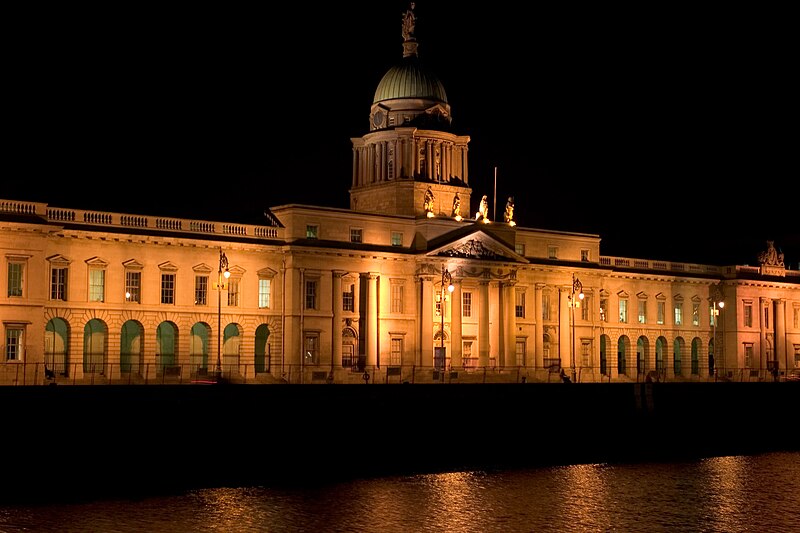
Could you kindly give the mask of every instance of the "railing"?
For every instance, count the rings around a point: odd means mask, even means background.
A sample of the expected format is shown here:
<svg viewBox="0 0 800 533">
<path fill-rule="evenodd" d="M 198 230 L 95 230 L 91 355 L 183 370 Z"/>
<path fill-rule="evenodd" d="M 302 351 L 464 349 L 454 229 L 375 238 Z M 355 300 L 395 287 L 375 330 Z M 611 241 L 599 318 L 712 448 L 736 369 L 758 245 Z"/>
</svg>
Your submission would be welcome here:
<svg viewBox="0 0 800 533">
<path fill-rule="evenodd" d="M 150 228 L 170 232 L 211 234 L 273 239 L 282 238 L 283 228 L 275 226 L 265 226 L 220 222 L 213 222 L 174 218 L 116 213 L 54 207 L 44 203 L 0 200 L 0 212 L 21 215 L 37 215 L 57 223 L 62 223 L 125 227 L 132 228 Z M 277 223 L 272 217 L 271 222 Z"/>
<path fill-rule="evenodd" d="M 449 367 L 443 371 L 432 366 L 408 365 L 393 365 L 331 368 L 325 365 L 276 365 L 223 363 L 219 372 L 212 366 L 201 366 L 197 364 L 125 363 L 106 364 L 74 363 L 54 367 L 43 363 L 15 362 L 0 364 L 0 386 L 73 385 L 169 385 L 221 383 L 249 385 L 257 384 L 331 384 L 482 383 L 562 383 L 558 370 L 563 367 L 556 358 L 538 367 L 499 367 L 494 364 L 482 366 Z M 671 369 L 637 371 L 635 367 L 628 374 L 618 374 L 615 368 L 610 372 L 601 372 L 601 367 L 576 367 L 576 383 L 673 382 L 744 382 L 785 381 L 786 372 L 781 368 L 777 377 L 766 369 L 746 369 L 726 370 L 715 375 L 689 373 L 677 374 Z"/>
</svg>

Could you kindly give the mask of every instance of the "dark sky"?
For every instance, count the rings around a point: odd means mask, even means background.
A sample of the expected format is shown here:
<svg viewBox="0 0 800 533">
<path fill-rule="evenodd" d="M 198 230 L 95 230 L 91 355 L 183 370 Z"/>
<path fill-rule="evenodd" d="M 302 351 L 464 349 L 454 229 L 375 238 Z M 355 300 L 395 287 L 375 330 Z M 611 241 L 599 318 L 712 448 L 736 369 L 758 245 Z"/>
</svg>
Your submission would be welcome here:
<svg viewBox="0 0 800 533">
<path fill-rule="evenodd" d="M 787 13 L 705 8 L 590 6 L 532 7 L 523 2 L 468 3 L 421 0 L 416 5 L 420 60 L 442 79 L 452 108 L 454 130 L 470 136 L 470 178 L 474 200 L 493 192 L 496 166 L 498 207 L 513 194 L 521 226 L 600 234 L 602 254 L 718 264 L 752 264 L 771 238 L 793 266 L 800 263 L 797 127 L 796 53 L 791 52 Z M 264 208 L 289 203 L 347 207 L 351 172 L 351 138 L 366 134 L 373 94 L 383 74 L 402 57 L 401 17 L 409 3 L 397 0 L 359 4 L 338 2 L 319 6 L 297 2 L 251 8 L 213 4 L 154 10 L 123 8 L 29 12 L 16 19 L 21 38 L 12 46 L 9 81 L 13 86 L 10 152 L 14 179 L 4 180 L 2 198 L 44 201 L 57 206 L 257 223 Z"/>
</svg>

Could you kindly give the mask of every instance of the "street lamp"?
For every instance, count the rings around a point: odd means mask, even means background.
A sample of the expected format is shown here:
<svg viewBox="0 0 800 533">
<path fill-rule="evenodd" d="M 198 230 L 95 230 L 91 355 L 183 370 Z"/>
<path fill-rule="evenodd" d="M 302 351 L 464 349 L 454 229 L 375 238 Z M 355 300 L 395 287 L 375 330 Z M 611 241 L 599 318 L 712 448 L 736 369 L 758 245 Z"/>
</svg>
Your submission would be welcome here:
<svg viewBox="0 0 800 533">
<path fill-rule="evenodd" d="M 585 296 L 582 290 L 582 283 L 573 272 L 572 279 L 572 290 L 569 297 L 570 301 L 569 303 L 571 315 L 571 326 L 572 330 L 571 341 L 571 374 L 572 382 L 576 383 L 575 340 L 575 308 L 580 306 L 580 301 L 582 301 Z M 577 302 L 575 297 L 577 292 Z"/>
<path fill-rule="evenodd" d="M 723 301 L 716 301 L 716 297 L 722 297 L 719 293 L 715 295 L 715 300 L 713 303 L 713 332 L 714 348 L 712 354 L 714 358 L 714 372 L 715 376 L 718 375 L 717 368 L 717 356 L 722 350 L 718 348 L 717 327 L 718 318 L 722 309 L 724 308 L 725 302 Z"/>
<path fill-rule="evenodd" d="M 442 271 L 441 287 L 440 304 L 441 326 L 440 335 L 440 348 L 441 362 L 442 380 L 444 380 L 444 375 L 446 359 L 445 353 L 444 336 L 445 312 L 445 304 L 447 291 L 448 292 L 452 293 L 455 288 L 452 282 L 452 277 L 447 268 L 443 268 Z"/>
<path fill-rule="evenodd" d="M 218 290 L 218 344 L 216 368 L 216 374 L 218 379 L 221 375 L 221 350 L 222 342 L 221 319 L 221 305 L 222 291 L 225 287 L 225 281 L 230 277 L 230 273 L 228 269 L 228 261 L 226 256 L 221 247 L 220 246 L 219 255 L 219 264 L 217 290 Z"/>
</svg>

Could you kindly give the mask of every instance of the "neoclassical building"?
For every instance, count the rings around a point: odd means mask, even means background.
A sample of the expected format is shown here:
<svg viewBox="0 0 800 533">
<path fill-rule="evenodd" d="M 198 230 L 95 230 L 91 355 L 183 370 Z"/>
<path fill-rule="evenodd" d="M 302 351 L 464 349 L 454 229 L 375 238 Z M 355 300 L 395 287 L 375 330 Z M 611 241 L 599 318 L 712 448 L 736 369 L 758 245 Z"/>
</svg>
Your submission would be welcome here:
<svg viewBox="0 0 800 533">
<path fill-rule="evenodd" d="M 800 364 L 800 271 L 788 270 L 772 242 L 766 243 L 757 266 L 717 266 L 601 255 L 599 235 L 527 228 L 516 225 L 512 198 L 501 213 L 490 213 L 484 191 L 473 192 L 469 183 L 469 137 L 451 131 L 451 109 L 441 80 L 423 67 L 418 56 L 413 10 L 403 20 L 403 56 L 378 84 L 370 110 L 370 131 L 352 140 L 353 158 L 349 209 L 293 204 L 272 207 L 261 225 L 82 210 L 15 200 L 0 200 L 0 247 L 3 271 L 0 281 L 0 315 L 3 337 L 0 377 L 1 384 L 202 382 L 219 375 L 236 383 L 448 382 L 499 381 L 551 382 L 566 378 L 581 382 L 780 379 Z"/>
</svg>

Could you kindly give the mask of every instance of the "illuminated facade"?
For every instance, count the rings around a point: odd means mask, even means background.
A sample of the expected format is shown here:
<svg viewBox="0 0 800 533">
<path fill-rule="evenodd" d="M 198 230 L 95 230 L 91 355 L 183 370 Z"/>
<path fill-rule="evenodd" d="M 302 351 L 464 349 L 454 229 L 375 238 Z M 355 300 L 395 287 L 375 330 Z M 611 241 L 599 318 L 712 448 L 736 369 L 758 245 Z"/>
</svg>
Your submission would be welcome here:
<svg viewBox="0 0 800 533">
<path fill-rule="evenodd" d="M 370 108 L 370 132 L 354 140 L 350 209 L 291 204 L 271 208 L 264 226 L 80 210 L 22 201 L 0 200 L 0 248 L 3 252 L 0 303 L 3 339 L 0 379 L 1 384 L 195 382 L 218 374 L 241 383 L 408 382 L 559 381 L 560 371 L 579 382 L 665 380 L 762 380 L 779 378 L 800 365 L 800 272 L 785 269 L 783 258 L 769 242 L 756 267 L 716 266 L 601 256 L 599 235 L 521 228 L 513 220 L 513 199 L 509 198 L 505 216 L 491 213 L 482 190 L 473 198 L 469 182 L 468 137 L 450 131 L 451 110 L 442 84 L 419 63 L 412 12 L 403 23 L 403 59 L 382 78 Z"/>
</svg>

